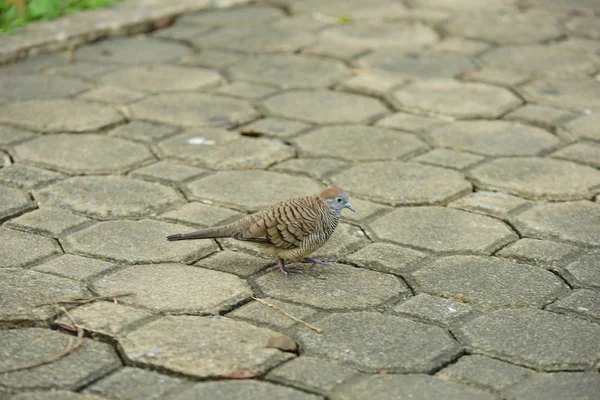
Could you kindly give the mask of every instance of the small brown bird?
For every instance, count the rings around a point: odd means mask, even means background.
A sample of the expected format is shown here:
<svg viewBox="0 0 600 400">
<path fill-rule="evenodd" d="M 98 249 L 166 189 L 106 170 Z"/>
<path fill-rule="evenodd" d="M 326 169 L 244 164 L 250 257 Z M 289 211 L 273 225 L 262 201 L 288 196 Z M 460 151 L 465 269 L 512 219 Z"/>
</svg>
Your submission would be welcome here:
<svg viewBox="0 0 600 400">
<path fill-rule="evenodd" d="M 291 272 L 298 272 L 294 268 L 286 267 L 284 260 L 309 262 L 322 264 L 326 262 L 306 257 L 323 246 L 331 236 L 336 228 L 343 209 L 347 208 L 354 212 L 354 208 L 348 201 L 348 196 L 344 190 L 336 187 L 325 189 L 319 196 L 307 196 L 294 198 L 283 201 L 227 225 L 207 228 L 188 233 L 169 235 L 167 241 L 221 238 L 228 238 L 255 243 L 266 252 L 277 256 L 278 262 L 277 268 L 285 275 Z"/>
</svg>

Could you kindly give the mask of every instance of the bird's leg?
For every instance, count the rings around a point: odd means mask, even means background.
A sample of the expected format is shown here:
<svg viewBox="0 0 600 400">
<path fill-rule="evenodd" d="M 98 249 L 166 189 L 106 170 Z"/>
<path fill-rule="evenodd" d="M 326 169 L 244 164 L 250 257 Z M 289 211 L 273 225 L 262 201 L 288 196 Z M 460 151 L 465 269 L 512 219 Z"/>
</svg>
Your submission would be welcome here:
<svg viewBox="0 0 600 400">
<path fill-rule="evenodd" d="M 297 273 L 302 274 L 303 272 L 292 267 L 286 267 L 285 265 L 285 261 L 280 257 L 278 257 L 278 263 L 277 265 L 270 268 L 269 269 L 269 270 L 273 270 L 278 269 L 286 276 L 290 273 Z"/>
<path fill-rule="evenodd" d="M 321 260 L 308 257 L 307 257 L 303 259 L 302 262 L 316 264 L 324 265 L 329 263 L 333 261 L 325 260 Z"/>
</svg>

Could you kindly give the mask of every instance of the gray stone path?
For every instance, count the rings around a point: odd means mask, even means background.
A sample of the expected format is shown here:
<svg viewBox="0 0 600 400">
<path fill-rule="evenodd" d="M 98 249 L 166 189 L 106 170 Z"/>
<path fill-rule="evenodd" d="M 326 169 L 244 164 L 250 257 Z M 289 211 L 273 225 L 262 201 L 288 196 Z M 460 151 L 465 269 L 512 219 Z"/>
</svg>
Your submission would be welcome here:
<svg viewBox="0 0 600 400">
<path fill-rule="evenodd" d="M 253 5 L 184 14 L 174 25 L 144 35 L 106 39 L 66 53 L 44 54 L 0 67 L 0 398 L 23 399 L 402 399 L 599 399 L 600 384 L 600 36 L 597 0 L 351 0 L 272 0 Z M 166 243 L 165 235 L 228 222 L 284 198 L 314 193 L 333 183 L 348 190 L 358 213 L 345 216 L 332 240 L 316 254 L 337 262 L 305 269 L 303 275 L 284 276 L 266 269 L 274 264 L 245 243 L 228 240 Z M 44 363 L 77 339 L 66 331 L 71 321 L 52 303 L 104 295 L 106 300 L 66 305 L 85 335 L 79 347 L 61 359 Z M 257 296 L 324 330 L 321 334 L 252 299 Z M 282 333 L 299 344 L 299 353 L 266 345 Z M 111 295 L 132 292 L 113 301 Z"/>
</svg>

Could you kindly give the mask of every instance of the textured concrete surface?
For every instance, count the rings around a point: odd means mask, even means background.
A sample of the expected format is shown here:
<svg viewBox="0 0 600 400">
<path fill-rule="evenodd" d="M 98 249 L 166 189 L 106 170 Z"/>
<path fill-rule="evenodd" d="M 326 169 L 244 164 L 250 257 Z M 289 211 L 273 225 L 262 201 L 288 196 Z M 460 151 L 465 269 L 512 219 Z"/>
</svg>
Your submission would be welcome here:
<svg viewBox="0 0 600 400">
<path fill-rule="evenodd" d="M 595 399 L 600 389 L 600 128 L 600 7 L 596 0 L 283 0 L 249 3 L 245 0 L 131 0 L 115 6 L 33 24 L 0 40 L 0 398 L 24 399 L 332 399 Z M 331 184 L 346 188 L 357 213 L 345 212 L 333 238 L 313 255 L 331 261 L 327 265 L 294 264 L 303 273 L 286 276 L 266 270 L 277 262 L 247 243 L 229 239 L 168 243 L 165 235 L 228 223 L 283 199 L 317 193 Z M 86 335 L 82 346 L 44 365 L 34 365 L 64 351 L 78 328 L 56 306 L 63 306 Z M 319 333 L 289 315 L 311 324 Z"/>
</svg>

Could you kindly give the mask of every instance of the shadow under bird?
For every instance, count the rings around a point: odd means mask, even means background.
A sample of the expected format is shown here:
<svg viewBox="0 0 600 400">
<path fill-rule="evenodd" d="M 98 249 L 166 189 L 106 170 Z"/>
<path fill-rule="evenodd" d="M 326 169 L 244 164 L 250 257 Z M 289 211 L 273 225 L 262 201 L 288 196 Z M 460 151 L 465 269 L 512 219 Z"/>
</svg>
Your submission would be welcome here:
<svg viewBox="0 0 600 400">
<path fill-rule="evenodd" d="M 347 193 L 339 188 L 333 187 L 325 190 L 318 196 L 306 196 L 289 199 L 273 205 L 263 210 L 247 216 L 231 224 L 203 229 L 191 232 L 167 236 L 168 241 L 222 238 L 229 238 L 254 243 L 267 253 L 277 256 L 279 264 L 272 269 L 278 268 L 285 276 L 290 272 L 298 272 L 294 268 L 286 267 L 284 260 L 323 264 L 327 262 L 307 257 L 326 243 L 336 229 L 341 213 L 344 208 L 355 211 L 349 201 Z"/>
</svg>

